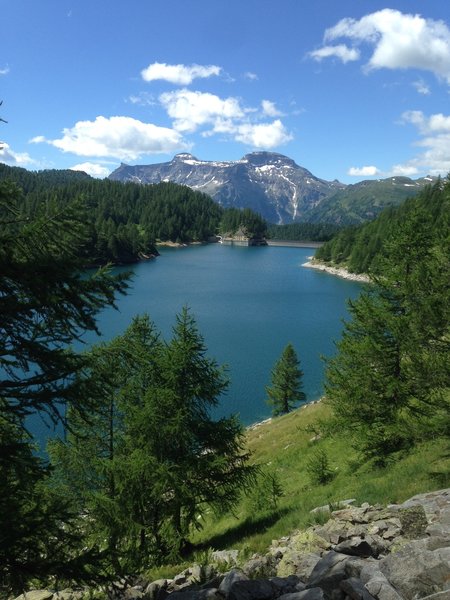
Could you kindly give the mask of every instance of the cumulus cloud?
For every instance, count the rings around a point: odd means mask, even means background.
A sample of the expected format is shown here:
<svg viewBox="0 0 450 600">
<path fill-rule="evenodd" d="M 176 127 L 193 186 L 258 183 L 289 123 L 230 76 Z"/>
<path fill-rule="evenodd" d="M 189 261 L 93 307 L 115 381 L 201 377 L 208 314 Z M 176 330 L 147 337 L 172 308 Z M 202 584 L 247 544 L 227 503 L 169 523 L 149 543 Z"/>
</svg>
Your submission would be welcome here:
<svg viewBox="0 0 450 600">
<path fill-rule="evenodd" d="M 271 149 L 288 142 L 292 139 L 292 135 L 287 131 L 285 127 L 279 119 L 269 123 L 254 124 L 248 123 L 240 125 L 236 128 L 235 135 L 235 139 L 247 145 L 260 149 Z"/>
<path fill-rule="evenodd" d="M 403 165 L 399 164 L 393 166 L 390 173 L 391 176 L 397 176 L 412 177 L 418 174 L 418 167 L 411 165 Z"/>
<path fill-rule="evenodd" d="M 28 153 L 24 152 L 20 153 L 13 151 L 9 145 L 4 142 L 0 142 L 0 162 L 13 166 L 19 166 L 24 167 L 34 165 L 36 165 L 36 161 L 30 157 Z"/>
<path fill-rule="evenodd" d="M 315 51 L 310 52 L 309 55 L 316 60 L 320 61 L 325 58 L 333 57 L 337 57 L 344 63 L 358 60 L 360 56 L 360 51 L 354 48 L 350 48 L 344 44 L 333 46 L 325 46 Z"/>
<path fill-rule="evenodd" d="M 0 76 L 9 74 L 10 70 L 9 66 L 7 64 L 5 67 L 1 67 L 0 70 Z"/>
<path fill-rule="evenodd" d="M 238 99 L 233 97 L 222 99 L 216 95 L 209 93 L 205 93 L 183 89 L 161 94 L 160 101 L 173 121 L 173 126 L 177 131 L 188 132 L 194 132 L 202 125 L 215 123 L 217 120 L 228 119 L 241 119 L 245 114 L 245 110 L 242 108 Z"/>
<path fill-rule="evenodd" d="M 108 118 L 99 115 L 94 121 L 79 121 L 71 128 L 64 128 L 62 138 L 47 141 L 43 136 L 38 136 L 32 139 L 32 143 L 45 142 L 65 152 L 70 152 L 80 156 L 112 157 L 122 160 L 135 160 L 145 154 L 171 153 L 177 151 L 190 149 L 190 145 L 186 143 L 179 132 L 169 128 L 161 127 L 124 116 L 115 116 Z"/>
<path fill-rule="evenodd" d="M 251 81 L 255 81 L 259 79 L 257 74 L 253 72 L 246 72 L 244 75 L 245 78 L 250 80 Z"/>
<path fill-rule="evenodd" d="M 93 177 L 98 178 L 105 178 L 111 173 L 111 169 L 103 165 L 97 163 L 87 162 L 83 162 L 85 163 L 80 163 L 70 167 L 70 170 L 81 171 L 85 172 Z"/>
<path fill-rule="evenodd" d="M 164 63 L 154 62 L 141 71 L 141 75 L 144 80 L 148 82 L 159 80 L 163 80 L 178 85 L 190 85 L 194 79 L 201 78 L 207 78 L 211 76 L 218 76 L 222 71 L 221 67 L 214 65 L 210 65 L 206 66 L 195 64 L 189 66 L 181 64 L 171 65 Z"/>
<path fill-rule="evenodd" d="M 427 116 L 421 111 L 406 111 L 402 116 L 402 123 L 412 125 L 416 127 L 420 137 L 415 146 L 424 149 L 422 153 L 402 165 L 396 165 L 397 169 L 410 170 L 415 169 L 414 173 L 425 172 L 432 175 L 445 175 L 450 172 L 450 116 L 439 113 Z"/>
<path fill-rule="evenodd" d="M 346 38 L 356 45 L 366 44 L 373 47 L 373 51 L 366 66 L 367 70 L 384 68 L 393 69 L 401 69 L 414 68 L 433 72 L 437 77 L 443 78 L 450 84 L 450 30 L 444 22 L 424 18 L 420 15 L 406 14 L 394 9 L 384 9 L 365 16 L 358 20 L 350 18 L 343 19 L 325 32 L 324 40 L 326 44 L 342 38 Z M 322 51 L 324 58 L 332 47 L 327 45 L 313 53 L 317 59 Z M 344 52 L 341 61 L 347 56 Z M 333 52 L 332 56 L 339 56 Z"/>
<path fill-rule="evenodd" d="M 234 97 L 222 98 L 214 94 L 182 89 L 161 94 L 160 101 L 169 116 L 173 121 L 174 130 L 185 133 L 193 133 L 201 130 L 202 137 L 210 137 L 218 134 L 253 147 L 260 149 L 270 149 L 289 141 L 293 138 L 279 119 L 269 123 L 261 122 L 269 116 L 277 116 L 281 115 L 274 103 L 264 100 L 260 109 L 244 107 L 239 99 Z"/>
<path fill-rule="evenodd" d="M 277 109 L 276 104 L 268 100 L 262 100 L 261 104 L 263 111 L 264 114 L 270 117 L 284 116 L 283 115 L 283 113 Z"/>
<path fill-rule="evenodd" d="M 360 177 L 360 176 L 369 177 L 379 175 L 380 173 L 379 169 L 375 166 L 364 166 L 362 167 L 351 167 L 348 171 L 348 175 Z"/>
</svg>

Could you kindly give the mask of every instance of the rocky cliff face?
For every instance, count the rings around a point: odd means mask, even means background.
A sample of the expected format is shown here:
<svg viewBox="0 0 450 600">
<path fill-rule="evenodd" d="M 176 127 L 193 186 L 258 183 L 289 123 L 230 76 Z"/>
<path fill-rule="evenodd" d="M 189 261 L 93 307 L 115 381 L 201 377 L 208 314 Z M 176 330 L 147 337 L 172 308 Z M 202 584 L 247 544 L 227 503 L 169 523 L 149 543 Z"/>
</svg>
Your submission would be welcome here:
<svg viewBox="0 0 450 600">
<path fill-rule="evenodd" d="M 110 179 L 143 183 L 158 183 L 162 181 L 168 181 L 189 186 L 193 189 L 204 192 L 224 207 L 252 208 L 270 222 L 285 223 L 304 219 L 306 214 L 323 200 L 347 186 L 337 181 L 330 182 L 318 178 L 286 156 L 276 153 L 256 152 L 245 155 L 241 160 L 226 162 L 202 161 L 189 154 L 178 154 L 170 162 L 151 165 L 128 166 L 123 164 L 110 175 Z"/>
</svg>

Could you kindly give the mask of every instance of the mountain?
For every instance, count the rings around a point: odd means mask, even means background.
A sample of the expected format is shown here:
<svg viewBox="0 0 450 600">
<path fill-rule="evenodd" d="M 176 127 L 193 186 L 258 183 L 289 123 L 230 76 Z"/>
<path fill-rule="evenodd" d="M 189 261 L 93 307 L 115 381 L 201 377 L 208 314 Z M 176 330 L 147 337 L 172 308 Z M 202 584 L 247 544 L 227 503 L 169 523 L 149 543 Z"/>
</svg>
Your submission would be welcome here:
<svg viewBox="0 0 450 600">
<path fill-rule="evenodd" d="M 384 207 L 400 205 L 408 196 L 414 195 L 435 178 L 425 178 L 415 181 L 405 177 L 395 177 L 383 180 L 365 181 L 352 185 L 320 179 L 288 157 L 281 154 L 268 152 L 255 152 L 246 155 L 239 161 L 203 161 L 187 153 L 178 154 L 169 162 L 150 165 L 131 166 L 123 164 L 108 177 L 113 180 L 151 184 L 167 181 L 185 185 L 208 194 L 218 203 L 224 207 L 250 208 L 272 223 L 312 222 L 324 222 L 342 224 L 356 224 L 375 218 Z"/>
<path fill-rule="evenodd" d="M 202 161 L 188 153 L 178 154 L 169 162 L 151 165 L 130 166 L 123 164 L 110 175 L 109 179 L 145 183 L 157 183 L 161 181 L 170 181 L 185 185 L 208 194 L 217 202 L 224 207 L 250 208 L 259 213 L 270 222 L 283 223 L 304 220 L 307 213 L 324 199 L 347 186 L 337 181 L 329 182 L 318 178 L 286 156 L 280 154 L 267 152 L 256 152 L 245 155 L 241 160 L 228 162 Z"/>
<path fill-rule="evenodd" d="M 393 177 L 385 179 L 367 180 L 348 186 L 323 200 L 309 211 L 307 215 L 307 221 L 311 223 L 332 223 L 340 225 L 349 225 L 358 224 L 373 220 L 383 210 L 389 206 L 399 206 L 408 198 L 416 195 L 427 186 L 436 182 L 438 178 L 428 176 L 415 180 L 405 177 Z"/>
</svg>

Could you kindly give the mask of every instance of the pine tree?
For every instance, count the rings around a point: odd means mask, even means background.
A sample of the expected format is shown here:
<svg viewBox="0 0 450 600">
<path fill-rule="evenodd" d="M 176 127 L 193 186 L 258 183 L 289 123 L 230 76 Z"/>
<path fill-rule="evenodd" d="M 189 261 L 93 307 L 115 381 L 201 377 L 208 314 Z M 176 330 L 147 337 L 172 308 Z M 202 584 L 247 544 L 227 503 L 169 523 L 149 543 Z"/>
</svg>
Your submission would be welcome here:
<svg viewBox="0 0 450 600">
<path fill-rule="evenodd" d="M 271 382 L 272 385 L 265 387 L 269 397 L 268 402 L 272 407 L 272 414 L 275 416 L 285 414 L 289 412 L 300 402 L 304 402 L 306 398 L 305 394 L 301 391 L 302 385 L 303 371 L 299 368 L 300 362 L 293 346 L 290 342 L 285 348 L 280 358 L 275 365 L 272 371 Z"/>
<path fill-rule="evenodd" d="M 76 208 L 68 209 L 62 213 L 47 213 L 33 220 L 24 217 L 18 208 L 21 191 L 13 184 L 1 183 L 0 188 L 0 452 L 0 477 L 2 493 L 0 516 L 0 530 L 5 533 L 0 539 L 1 593 L 20 593 L 33 577 L 45 581 L 50 576 L 77 577 L 80 581 L 88 574 L 84 569 L 93 558 L 92 552 L 83 550 L 79 533 L 74 529 L 68 534 L 68 525 L 75 517 L 66 501 L 55 501 L 51 489 L 47 488 L 49 469 L 42 459 L 36 457 L 32 440 L 26 429 L 26 417 L 37 412 L 46 413 L 55 421 L 63 419 L 64 408 L 69 402 L 83 413 L 91 411 L 84 392 L 94 384 L 85 376 L 86 360 L 69 346 L 87 330 L 97 331 L 95 317 L 100 309 L 114 302 L 114 294 L 125 289 L 124 279 L 111 276 L 105 269 L 87 277 L 82 271 L 79 258 L 85 239 L 85 230 Z M 97 571 L 100 577 L 101 568 L 97 562 Z"/>
<path fill-rule="evenodd" d="M 431 215 L 423 209 L 413 208 L 407 214 L 390 239 L 385 244 L 385 255 L 379 262 L 383 275 L 374 278 L 374 287 L 363 292 L 357 300 L 350 302 L 351 321 L 347 322 L 335 357 L 328 361 L 326 393 L 339 424 L 350 431 L 355 445 L 366 459 L 372 459 L 375 463 L 384 464 L 389 457 L 412 446 L 416 440 L 426 435 L 444 432 L 448 407 L 448 388 L 450 384 L 449 357 L 450 301 L 448 282 L 450 278 L 450 254 L 445 232 L 432 226 Z M 448 202 L 445 189 L 442 203 Z"/>
</svg>

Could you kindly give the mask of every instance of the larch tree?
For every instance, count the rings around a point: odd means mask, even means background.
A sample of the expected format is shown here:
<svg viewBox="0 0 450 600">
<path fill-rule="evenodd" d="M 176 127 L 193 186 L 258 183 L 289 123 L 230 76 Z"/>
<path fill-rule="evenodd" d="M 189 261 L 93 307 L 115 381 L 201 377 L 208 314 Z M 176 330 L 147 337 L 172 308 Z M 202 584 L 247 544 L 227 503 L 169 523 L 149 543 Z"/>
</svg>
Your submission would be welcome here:
<svg viewBox="0 0 450 600">
<path fill-rule="evenodd" d="M 276 363 L 271 374 L 271 385 L 266 387 L 269 405 L 272 406 L 272 414 L 276 416 L 288 413 L 299 403 L 306 401 L 306 394 L 302 391 L 303 383 L 303 372 L 300 368 L 300 362 L 293 346 L 290 342 L 284 349 L 280 358 Z"/>
</svg>

